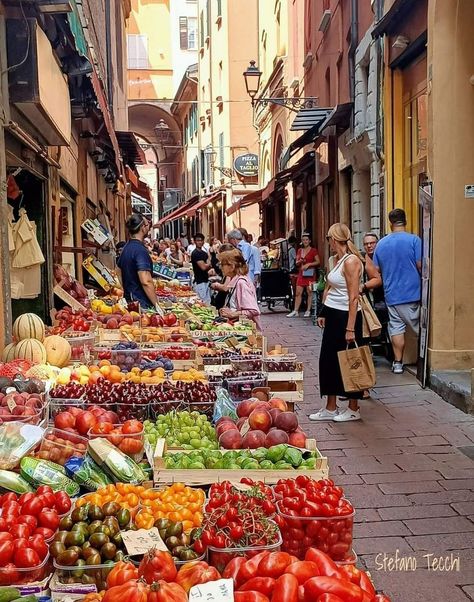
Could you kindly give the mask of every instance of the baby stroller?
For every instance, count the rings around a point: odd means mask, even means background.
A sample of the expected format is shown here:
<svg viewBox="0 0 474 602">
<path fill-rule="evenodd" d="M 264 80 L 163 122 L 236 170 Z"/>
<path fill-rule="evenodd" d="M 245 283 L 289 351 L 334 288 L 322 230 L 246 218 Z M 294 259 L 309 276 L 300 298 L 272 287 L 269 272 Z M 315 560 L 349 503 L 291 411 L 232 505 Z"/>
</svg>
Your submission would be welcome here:
<svg viewBox="0 0 474 602">
<path fill-rule="evenodd" d="M 293 302 L 293 292 L 291 284 L 289 265 L 288 240 L 281 238 L 270 242 L 271 247 L 276 250 L 273 257 L 266 259 L 262 265 L 261 279 L 260 283 L 259 296 L 260 301 L 267 304 L 269 310 L 273 310 L 277 304 L 283 305 L 285 308 L 290 309 Z"/>
</svg>

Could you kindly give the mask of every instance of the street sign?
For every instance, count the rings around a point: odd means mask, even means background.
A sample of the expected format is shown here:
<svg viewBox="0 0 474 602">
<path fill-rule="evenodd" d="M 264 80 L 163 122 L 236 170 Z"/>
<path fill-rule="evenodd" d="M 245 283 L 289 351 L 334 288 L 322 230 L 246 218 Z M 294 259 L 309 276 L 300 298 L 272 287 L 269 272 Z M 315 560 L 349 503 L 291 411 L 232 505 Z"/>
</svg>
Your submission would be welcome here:
<svg viewBox="0 0 474 602">
<path fill-rule="evenodd" d="M 254 177 L 258 175 L 259 163 L 258 155 L 251 153 L 246 154 L 237 156 L 234 161 L 234 168 L 235 172 L 242 176 L 247 177 Z"/>
</svg>

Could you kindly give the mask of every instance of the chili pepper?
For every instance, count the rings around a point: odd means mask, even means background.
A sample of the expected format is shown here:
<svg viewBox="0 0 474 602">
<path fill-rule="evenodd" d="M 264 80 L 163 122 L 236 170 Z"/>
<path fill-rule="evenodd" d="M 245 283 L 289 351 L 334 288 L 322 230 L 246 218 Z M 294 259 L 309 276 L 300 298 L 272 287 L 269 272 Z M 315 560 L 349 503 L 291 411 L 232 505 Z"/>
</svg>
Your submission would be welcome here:
<svg viewBox="0 0 474 602">
<path fill-rule="evenodd" d="M 338 567 L 332 559 L 326 554 L 320 550 L 315 548 L 311 548 L 307 550 L 305 556 L 305 560 L 313 562 L 318 566 L 321 576 L 335 577 L 341 579 L 342 575 Z"/>
<path fill-rule="evenodd" d="M 239 591 L 258 591 L 270 598 L 275 586 L 275 579 L 268 577 L 262 577 L 258 576 L 260 577 L 255 577 L 246 582 L 245 584 L 239 587 Z"/>
<path fill-rule="evenodd" d="M 299 585 L 298 580 L 294 575 L 284 574 L 276 580 L 274 591 L 272 598 L 272 602 L 298 602 Z"/>
<path fill-rule="evenodd" d="M 320 576 L 309 579 L 304 586 L 305 602 L 314 602 L 321 594 L 328 593 L 332 593 L 342 598 L 343 602 L 363 602 L 364 597 L 364 593 L 362 589 L 351 582 L 333 577 Z"/>
</svg>

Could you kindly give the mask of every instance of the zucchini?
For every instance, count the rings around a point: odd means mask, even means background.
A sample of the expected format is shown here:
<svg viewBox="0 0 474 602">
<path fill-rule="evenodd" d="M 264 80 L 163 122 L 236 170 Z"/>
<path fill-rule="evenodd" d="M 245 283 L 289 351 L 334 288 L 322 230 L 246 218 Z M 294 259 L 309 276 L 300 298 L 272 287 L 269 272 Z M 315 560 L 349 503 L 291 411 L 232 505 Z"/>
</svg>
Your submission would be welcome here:
<svg viewBox="0 0 474 602">
<path fill-rule="evenodd" d="M 1 587 L 0 590 L 0 602 L 11 602 L 18 599 L 21 599 L 21 593 L 18 589 L 11 587 Z"/>
</svg>

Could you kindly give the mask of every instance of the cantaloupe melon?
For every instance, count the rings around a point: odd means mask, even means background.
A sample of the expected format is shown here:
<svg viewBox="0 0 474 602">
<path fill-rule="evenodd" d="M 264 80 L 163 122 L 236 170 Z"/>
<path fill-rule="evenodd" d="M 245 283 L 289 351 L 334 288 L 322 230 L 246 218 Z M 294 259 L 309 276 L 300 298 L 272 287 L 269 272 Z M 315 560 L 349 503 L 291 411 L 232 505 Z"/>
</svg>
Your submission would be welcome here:
<svg viewBox="0 0 474 602">
<path fill-rule="evenodd" d="M 29 338 L 20 341 L 15 347 L 15 351 L 14 355 L 15 359 L 23 359 L 28 360 L 36 364 L 43 364 L 46 362 L 47 356 L 46 350 L 43 344 L 39 341 L 37 339 Z"/>
<path fill-rule="evenodd" d="M 16 347 L 15 343 L 11 343 L 5 347 L 2 354 L 2 361 L 6 363 L 13 360 L 14 359 L 15 347 Z"/>
<path fill-rule="evenodd" d="M 56 335 L 45 337 L 44 346 L 46 350 L 47 358 L 48 363 L 61 368 L 67 365 L 71 357 L 71 346 L 67 340 L 60 336 Z"/>
<path fill-rule="evenodd" d="M 45 326 L 40 317 L 33 313 L 25 313 L 18 317 L 13 324 L 13 336 L 17 342 L 27 339 L 35 339 L 41 342 L 44 340 L 45 334 Z"/>
</svg>

